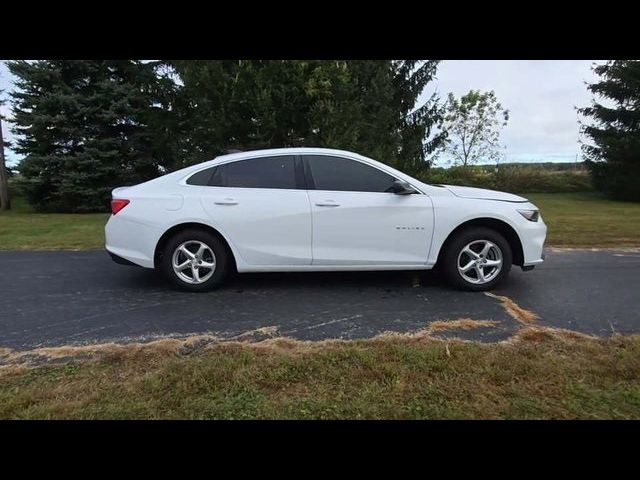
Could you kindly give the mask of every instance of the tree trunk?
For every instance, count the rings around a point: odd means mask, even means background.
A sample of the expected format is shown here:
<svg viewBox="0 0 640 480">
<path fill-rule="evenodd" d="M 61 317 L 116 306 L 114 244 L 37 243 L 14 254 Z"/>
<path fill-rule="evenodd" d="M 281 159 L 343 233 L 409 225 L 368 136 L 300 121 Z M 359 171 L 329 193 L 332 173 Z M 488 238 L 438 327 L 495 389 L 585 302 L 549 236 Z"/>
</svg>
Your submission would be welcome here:
<svg viewBox="0 0 640 480">
<path fill-rule="evenodd" d="M 8 188 L 8 174 L 6 169 L 4 151 L 4 144 L 2 132 L 2 121 L 0 118 L 0 210 L 8 210 L 11 208 Z"/>
</svg>

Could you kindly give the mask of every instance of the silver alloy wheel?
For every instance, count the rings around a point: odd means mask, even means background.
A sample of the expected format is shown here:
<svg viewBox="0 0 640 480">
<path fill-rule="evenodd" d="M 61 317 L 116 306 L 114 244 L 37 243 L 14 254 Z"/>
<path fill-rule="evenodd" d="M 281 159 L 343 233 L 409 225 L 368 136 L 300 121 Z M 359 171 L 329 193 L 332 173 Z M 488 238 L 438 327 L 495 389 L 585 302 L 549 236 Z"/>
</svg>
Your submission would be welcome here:
<svg viewBox="0 0 640 480">
<path fill-rule="evenodd" d="M 465 281 L 474 284 L 484 284 L 490 282 L 500 273 L 503 263 L 503 258 L 501 249 L 494 243 L 487 240 L 476 240 L 465 246 L 460 252 L 457 259 L 457 265 L 458 271 Z"/>
<path fill-rule="evenodd" d="M 216 267 L 216 257 L 211 248 L 203 242 L 196 240 L 192 240 L 181 243 L 174 251 L 172 258 L 172 264 L 175 274 L 182 280 L 187 283 L 194 284 L 200 284 L 205 282 L 214 274 Z"/>
</svg>

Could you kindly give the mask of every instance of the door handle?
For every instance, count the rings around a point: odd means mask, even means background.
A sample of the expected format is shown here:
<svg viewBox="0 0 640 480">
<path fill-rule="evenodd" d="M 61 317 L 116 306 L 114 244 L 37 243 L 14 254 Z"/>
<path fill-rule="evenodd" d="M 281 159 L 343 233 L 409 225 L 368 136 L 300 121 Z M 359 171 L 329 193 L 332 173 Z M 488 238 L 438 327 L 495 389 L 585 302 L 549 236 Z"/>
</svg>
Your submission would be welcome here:
<svg viewBox="0 0 640 480">
<path fill-rule="evenodd" d="M 339 204 L 329 200 L 326 201 L 322 202 L 316 202 L 315 204 L 316 206 L 327 207 L 336 207 L 341 205 Z"/>
<path fill-rule="evenodd" d="M 217 205 L 237 205 L 238 203 L 237 201 L 231 198 L 225 198 L 225 199 L 218 201 L 214 201 L 214 204 Z"/>
</svg>

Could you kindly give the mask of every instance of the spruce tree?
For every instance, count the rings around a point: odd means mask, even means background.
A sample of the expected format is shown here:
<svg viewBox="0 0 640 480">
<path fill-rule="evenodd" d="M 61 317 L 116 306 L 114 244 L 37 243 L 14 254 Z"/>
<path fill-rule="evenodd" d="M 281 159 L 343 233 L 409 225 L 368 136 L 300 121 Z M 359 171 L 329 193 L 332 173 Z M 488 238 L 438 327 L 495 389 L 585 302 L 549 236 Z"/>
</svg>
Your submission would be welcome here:
<svg viewBox="0 0 640 480">
<path fill-rule="evenodd" d="M 35 62 L 21 61 L 8 62 L 9 69 L 16 77 L 16 90 L 12 92 L 16 143 L 15 152 L 26 155 L 17 168 L 21 172 L 22 186 L 29 202 L 41 211 L 89 212 L 106 210 L 111 190 L 117 186 L 137 183 L 158 176 L 158 165 L 153 156 L 153 138 L 144 122 L 152 101 L 150 90 L 155 78 L 152 67 L 137 61 L 120 60 L 116 61 L 48 60 Z"/>
<path fill-rule="evenodd" d="M 358 61 L 317 61 L 310 64 L 310 72 L 305 88 L 310 104 L 309 124 L 310 128 L 309 137 L 306 143 L 315 146 L 324 146 L 354 151 L 390 164 L 394 162 L 397 155 L 396 113 L 393 108 L 393 87 L 391 81 L 390 63 L 385 61 L 356 60 Z"/>
<path fill-rule="evenodd" d="M 421 105 L 416 104 L 419 96 L 435 74 L 438 61 L 324 60 L 283 61 L 279 60 L 245 61 L 168 61 L 181 81 L 173 93 L 174 115 L 173 125 L 180 133 L 178 137 L 180 156 L 186 164 L 202 161 L 231 149 L 243 150 L 274 147 L 315 146 L 353 150 L 410 172 L 415 173 L 429 166 L 428 157 L 443 141 L 442 135 L 430 137 L 435 126 L 442 121 L 442 110 L 435 95 Z"/>
<path fill-rule="evenodd" d="M 37 209 L 51 211 L 99 211 L 107 208 L 110 192 L 115 186 L 135 184 L 171 170 L 210 159 L 231 149 L 249 150 L 262 148 L 308 146 L 340 148 L 359 152 L 414 174 L 428 167 L 428 156 L 444 140 L 439 136 L 430 138 L 433 127 L 441 121 L 442 113 L 436 97 L 432 96 L 424 105 L 416 105 L 417 99 L 435 74 L 438 61 L 322 60 L 125 61 L 48 61 L 12 61 L 7 64 L 15 76 L 17 89 L 12 93 L 17 141 L 15 151 L 25 157 L 18 167 L 27 198 Z"/>
<path fill-rule="evenodd" d="M 612 198 L 623 200 L 640 201 L 640 60 L 616 60 L 594 67 L 594 72 L 600 76 L 601 80 L 590 85 L 589 90 L 601 99 L 594 99 L 591 106 L 579 110 L 584 116 L 593 120 L 590 124 L 583 125 L 583 132 L 592 142 L 583 144 L 587 167 L 591 174 L 594 186 L 599 190 Z"/>
<path fill-rule="evenodd" d="M 438 151 L 446 139 L 446 133 L 442 130 L 436 133 L 436 128 L 442 125 L 444 111 L 437 94 L 433 93 L 424 103 L 418 105 L 418 99 L 426 87 L 435 77 L 439 61 L 435 60 L 418 61 L 414 60 L 392 61 L 394 96 L 393 107 L 397 115 L 397 130 L 399 137 L 399 150 L 395 167 L 412 174 L 418 174 L 429 168 L 432 162 L 431 155 Z"/>
<path fill-rule="evenodd" d="M 226 60 L 222 61 L 169 61 L 181 82 L 176 88 L 173 97 L 174 127 L 180 132 L 178 137 L 180 157 L 185 165 L 210 159 L 231 149 L 247 150 L 274 147 L 287 147 L 299 145 L 308 135 L 308 103 L 304 89 L 305 66 L 299 62 L 287 61 Z"/>
</svg>

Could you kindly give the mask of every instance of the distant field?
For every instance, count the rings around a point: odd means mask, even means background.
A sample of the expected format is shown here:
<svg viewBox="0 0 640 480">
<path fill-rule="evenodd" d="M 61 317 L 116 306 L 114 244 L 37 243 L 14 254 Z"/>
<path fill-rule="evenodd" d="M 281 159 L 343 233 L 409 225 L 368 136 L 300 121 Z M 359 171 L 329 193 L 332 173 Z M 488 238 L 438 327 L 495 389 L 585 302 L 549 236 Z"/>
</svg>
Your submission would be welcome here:
<svg viewBox="0 0 640 480">
<path fill-rule="evenodd" d="M 523 195 L 540 208 L 544 220 L 548 227 L 547 244 L 553 246 L 576 247 L 595 247 L 640 246 L 640 203 L 620 202 L 605 199 L 592 192 L 580 193 L 536 194 L 532 193 Z"/>
<path fill-rule="evenodd" d="M 549 228 L 547 245 L 563 247 L 640 247 L 640 204 L 607 200 L 592 192 L 573 193 L 523 194 L 541 209 L 543 218 Z M 109 214 L 39 214 L 32 211 L 21 198 L 16 198 L 12 212 L 0 213 L 0 249 L 98 249 L 104 246 L 104 226 Z"/>
</svg>

